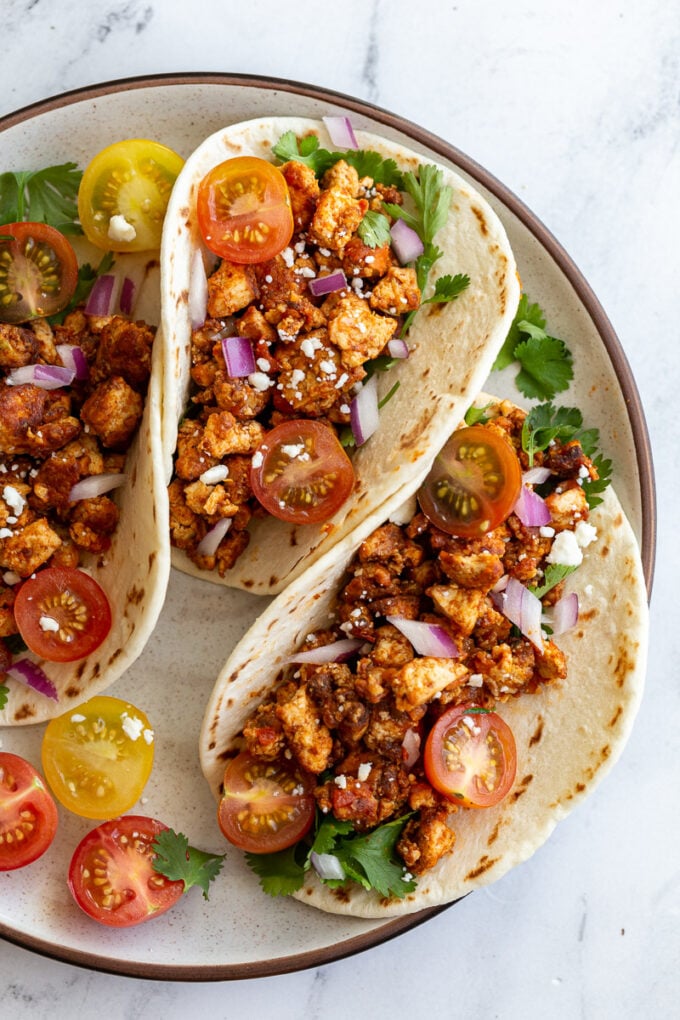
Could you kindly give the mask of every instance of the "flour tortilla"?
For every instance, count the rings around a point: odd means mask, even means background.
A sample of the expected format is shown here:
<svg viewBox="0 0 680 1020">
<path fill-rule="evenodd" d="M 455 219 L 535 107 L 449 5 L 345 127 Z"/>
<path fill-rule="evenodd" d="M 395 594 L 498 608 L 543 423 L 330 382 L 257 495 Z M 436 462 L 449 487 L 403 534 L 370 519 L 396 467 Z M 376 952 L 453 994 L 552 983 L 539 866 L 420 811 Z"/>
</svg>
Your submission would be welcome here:
<svg viewBox="0 0 680 1020">
<path fill-rule="evenodd" d="M 250 522 L 251 543 L 223 579 L 216 572 L 199 570 L 181 550 L 172 549 L 172 565 L 199 578 L 263 594 L 275 594 L 386 502 L 403 485 L 426 474 L 435 453 L 482 386 L 508 333 L 521 295 L 515 261 L 502 224 L 487 202 L 453 170 L 442 166 L 445 181 L 453 190 L 448 223 L 434 240 L 444 252 L 432 275 L 466 273 L 472 282 L 458 299 L 448 304 L 430 304 L 419 312 L 407 338 L 413 354 L 387 373 L 378 373 L 379 400 L 399 381 L 399 389 L 382 410 L 379 431 L 352 455 L 357 482 L 353 495 L 327 524 L 296 526 L 270 517 Z M 163 436 L 166 477 L 170 482 L 179 422 L 184 413 L 189 392 L 191 325 L 189 307 L 192 259 L 202 244 L 195 214 L 196 192 L 201 180 L 211 168 L 230 157 L 250 154 L 271 160 L 271 148 L 287 130 L 299 136 L 316 131 L 322 147 L 334 149 L 322 121 L 279 117 L 231 125 L 209 137 L 188 159 L 175 184 L 165 221 L 161 254 L 162 290 L 162 319 L 166 353 Z M 356 131 L 359 148 L 376 150 L 407 171 L 432 160 L 399 144 L 366 132 Z"/>
<path fill-rule="evenodd" d="M 567 589 L 579 592 L 580 618 L 576 628 L 555 640 L 567 657 L 568 679 L 533 695 L 524 695 L 496 708 L 513 730 L 518 750 L 517 779 L 511 792 L 496 808 L 458 813 L 451 819 L 458 838 L 454 851 L 419 879 L 417 890 L 402 900 L 385 901 L 353 884 L 346 890 L 331 890 L 310 873 L 296 898 L 326 911 L 366 917 L 397 916 L 453 901 L 497 879 L 530 856 L 548 837 L 557 823 L 593 790 L 617 760 L 629 736 L 643 691 L 648 635 L 648 611 L 642 567 L 636 540 L 612 487 L 605 490 L 603 503 L 591 512 L 590 522 L 597 527 L 598 539 L 586 549 L 582 566 L 567 580 Z M 415 510 L 414 487 L 403 505 L 395 498 L 273 600 L 233 652 L 219 676 L 205 714 L 200 740 L 201 767 L 214 795 L 218 799 L 226 761 L 241 749 L 240 730 L 256 706 L 265 698 L 285 662 L 311 632 L 329 625 L 329 610 L 347 567 L 362 541 L 385 520 L 408 521 Z M 482 405 L 495 398 L 483 397 Z"/>
<path fill-rule="evenodd" d="M 120 509 L 120 518 L 109 552 L 82 564 L 84 570 L 96 579 L 108 596 L 113 618 L 111 631 L 100 647 L 90 656 L 72 663 L 49 663 L 28 652 L 21 655 L 39 663 L 56 687 L 60 697 L 56 702 L 10 679 L 0 679 L 9 689 L 7 704 L 0 712 L 0 726 L 39 723 L 65 712 L 112 685 L 132 664 L 143 650 L 155 626 L 165 599 L 170 569 L 169 537 L 167 532 L 168 496 L 162 469 L 161 435 L 162 381 L 162 340 L 157 332 L 153 347 L 152 368 L 142 423 L 127 455 L 125 472 L 129 479 L 113 495 Z M 135 317 L 151 323 L 159 321 L 159 289 L 157 269 L 146 267 L 145 283 L 135 308 Z"/>
</svg>

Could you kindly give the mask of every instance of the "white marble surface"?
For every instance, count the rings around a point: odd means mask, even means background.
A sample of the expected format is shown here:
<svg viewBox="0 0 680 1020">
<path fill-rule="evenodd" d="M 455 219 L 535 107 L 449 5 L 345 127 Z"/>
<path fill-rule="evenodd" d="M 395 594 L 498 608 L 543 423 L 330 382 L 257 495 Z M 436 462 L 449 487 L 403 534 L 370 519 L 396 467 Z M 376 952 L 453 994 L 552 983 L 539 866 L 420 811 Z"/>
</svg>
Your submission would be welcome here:
<svg viewBox="0 0 680 1020">
<path fill-rule="evenodd" d="M 408 934 L 359 956 L 296 974 L 218 984 L 166 983 L 91 973 L 0 942 L 0 1015 L 18 1018 L 156 1017 L 265 1015 L 279 1018 L 422 1015 L 483 1018 L 631 1018 L 675 1015 L 680 997 L 679 741 L 678 545 L 670 533 L 680 498 L 676 441 L 667 422 L 680 386 L 678 277 L 680 14 L 669 0 L 574 0 L 570 3 L 492 0 L 346 0 L 338 6 L 303 0 L 292 6 L 273 0 L 193 0 L 192 4 L 144 0 L 2 0 L 3 48 L 0 116 L 54 94 L 96 82 L 158 72 L 203 71 L 244 72 L 312 82 L 380 105 L 421 124 L 456 145 L 496 175 L 540 216 L 581 268 L 614 324 L 637 379 L 654 447 L 659 501 L 659 552 L 653 597 L 650 660 L 646 695 L 632 736 L 617 767 L 595 794 L 560 826 L 542 852 L 502 880 Z"/>
</svg>

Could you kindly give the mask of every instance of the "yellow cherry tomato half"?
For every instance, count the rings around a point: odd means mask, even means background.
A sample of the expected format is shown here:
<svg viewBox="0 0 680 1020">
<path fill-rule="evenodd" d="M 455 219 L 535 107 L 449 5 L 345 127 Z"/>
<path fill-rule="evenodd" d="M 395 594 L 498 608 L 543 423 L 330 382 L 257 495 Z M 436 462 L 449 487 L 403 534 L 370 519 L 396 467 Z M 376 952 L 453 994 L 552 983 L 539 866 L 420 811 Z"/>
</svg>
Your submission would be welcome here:
<svg viewBox="0 0 680 1020">
<path fill-rule="evenodd" d="M 101 249 L 120 252 L 156 250 L 160 247 L 163 223 L 171 191 L 184 162 L 176 152 L 157 142 L 145 139 L 129 139 L 114 143 L 103 150 L 90 162 L 84 171 L 78 194 L 78 207 L 81 224 L 88 240 Z"/>
<path fill-rule="evenodd" d="M 64 807 L 81 816 L 93 819 L 111 819 L 128 811 L 140 797 L 151 772 L 154 754 L 154 735 L 148 719 L 142 711 L 124 700 L 107 696 L 98 696 L 50 721 L 45 730 L 42 747 L 42 760 L 44 775 L 55 796 Z"/>
</svg>

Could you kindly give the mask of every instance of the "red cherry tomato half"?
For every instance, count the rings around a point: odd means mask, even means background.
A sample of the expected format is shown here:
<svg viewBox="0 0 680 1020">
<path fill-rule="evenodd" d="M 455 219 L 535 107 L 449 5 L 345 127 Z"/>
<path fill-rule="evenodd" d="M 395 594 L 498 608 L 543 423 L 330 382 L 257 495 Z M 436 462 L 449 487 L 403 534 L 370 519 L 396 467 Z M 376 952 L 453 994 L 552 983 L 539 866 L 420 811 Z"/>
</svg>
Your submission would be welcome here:
<svg viewBox="0 0 680 1020">
<path fill-rule="evenodd" d="M 0 871 L 8 871 L 28 865 L 43 855 L 52 842 L 56 832 L 58 820 L 57 808 L 40 775 L 31 764 L 19 756 L 5 752 L 0 752 Z"/>
<path fill-rule="evenodd" d="M 15 621 L 22 638 L 31 651 L 49 661 L 70 662 L 87 656 L 103 642 L 111 627 L 111 611 L 107 597 L 97 582 L 81 570 L 64 567 L 48 567 L 23 582 L 17 593 L 14 604 Z"/>
<path fill-rule="evenodd" d="M 200 183 L 197 196 L 197 214 L 200 229 L 207 247 L 213 252 L 235 263 L 243 264 L 265 262 L 284 250 L 292 237 L 294 225 L 289 192 L 285 179 L 279 169 L 266 161 L 255 157 L 237 157 L 225 161 L 212 169 Z"/>
<path fill-rule="evenodd" d="M 429 473 L 417 496 L 423 513 L 439 528 L 447 533 L 466 538 L 478 537 L 494 529 L 508 517 L 518 498 L 521 486 L 521 469 L 518 458 L 510 444 L 497 433 L 481 425 L 476 425 L 456 430 L 437 456 Z"/>
<path fill-rule="evenodd" d="M 25 322 L 35 318 L 53 315 L 66 307 L 74 294 L 78 278 L 78 267 L 76 254 L 67 238 L 56 229 L 43 223 L 19 222 L 0 226 L 0 321 L 13 324 Z"/>
<path fill-rule="evenodd" d="M 239 848 L 254 853 L 266 853 L 279 851 L 293 845 L 309 831 L 315 815 L 315 800 L 313 794 L 315 778 L 281 762 L 267 762 L 255 758 L 247 752 L 243 752 L 229 763 L 225 771 L 222 796 L 218 810 L 218 822 L 225 837 Z"/>
<path fill-rule="evenodd" d="M 493 712 L 486 712 L 459 705 L 448 709 L 437 721 L 428 735 L 424 756 L 425 771 L 430 784 L 443 795 L 468 808 L 485 808 L 495 805 L 503 799 L 512 787 L 516 772 L 516 746 L 512 731 L 500 716 Z"/>
<path fill-rule="evenodd" d="M 158 834 L 168 828 L 162 822 L 143 816 L 128 815 L 103 823 L 88 833 L 76 848 L 71 860 L 68 875 L 68 886 L 78 906 L 92 918 L 102 924 L 113 927 L 128 927 L 161 915 L 175 904 L 184 891 L 184 881 L 171 881 L 153 869 L 153 864 L 156 854 L 152 845 Z"/>
<path fill-rule="evenodd" d="M 257 499 L 267 511 L 277 518 L 297 524 L 316 523 L 328 520 L 348 498 L 354 486 L 354 472 L 350 461 L 334 432 L 329 426 L 313 420 L 290 420 L 281 423 L 269 431 L 253 457 L 250 475 L 251 486 Z"/>
</svg>

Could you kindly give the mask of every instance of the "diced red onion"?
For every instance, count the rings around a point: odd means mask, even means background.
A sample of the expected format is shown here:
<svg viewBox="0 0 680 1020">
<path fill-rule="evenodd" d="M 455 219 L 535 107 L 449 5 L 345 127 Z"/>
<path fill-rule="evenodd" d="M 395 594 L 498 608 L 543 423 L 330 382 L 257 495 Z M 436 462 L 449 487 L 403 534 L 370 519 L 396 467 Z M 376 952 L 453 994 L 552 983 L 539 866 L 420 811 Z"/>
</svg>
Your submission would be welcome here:
<svg viewBox="0 0 680 1020">
<path fill-rule="evenodd" d="M 40 667 L 29 659 L 20 659 L 13 662 L 5 672 L 18 682 L 55 701 L 59 701 L 56 687 Z"/>
<path fill-rule="evenodd" d="M 546 525 L 551 521 L 551 513 L 545 501 L 536 493 L 526 485 L 522 485 L 518 498 L 512 510 L 526 527 L 538 527 Z"/>
<path fill-rule="evenodd" d="M 136 296 L 137 286 L 134 280 L 127 276 L 123 280 L 121 287 L 119 302 L 119 306 L 121 311 L 124 315 L 131 316 Z"/>
<path fill-rule="evenodd" d="M 255 372 L 255 361 L 252 345 L 248 337 L 230 336 L 221 339 L 221 343 L 224 357 L 228 372 L 231 377 L 245 377 Z"/>
<path fill-rule="evenodd" d="M 119 472 L 105 472 L 83 478 L 73 485 L 69 494 L 69 502 L 75 502 L 84 499 L 95 498 L 123 485 L 127 479 L 126 475 Z"/>
<path fill-rule="evenodd" d="M 111 315 L 117 296 L 116 279 L 115 274 L 103 274 L 96 279 L 88 297 L 84 310 L 86 314 L 96 316 L 107 316 Z"/>
<path fill-rule="evenodd" d="M 357 447 L 366 442 L 377 429 L 379 424 L 379 412 L 376 377 L 374 375 L 363 385 L 350 404 L 350 424 Z"/>
<path fill-rule="evenodd" d="M 411 643 L 417 653 L 423 656 L 445 658 L 457 658 L 459 654 L 458 648 L 448 632 L 442 626 L 397 616 L 386 616 L 387 621 L 397 628 Z"/>
<path fill-rule="evenodd" d="M 493 601 L 502 614 L 520 629 L 523 635 L 529 639 L 539 650 L 543 650 L 543 644 L 541 628 L 542 606 L 540 599 L 520 582 L 516 578 L 510 577 L 504 591 L 493 596 Z"/>
<path fill-rule="evenodd" d="M 507 586 L 509 578 L 509 574 L 503 574 L 491 589 L 491 593 L 498 593 L 504 591 Z"/>
<path fill-rule="evenodd" d="M 220 543 L 228 531 L 232 522 L 232 518 L 221 518 L 205 535 L 197 547 L 197 553 L 202 556 L 211 556 L 215 554 L 218 548 Z"/>
<path fill-rule="evenodd" d="M 287 658 L 287 662 L 318 664 L 323 664 L 331 662 L 340 662 L 348 658 L 363 645 L 362 639 L 347 638 L 313 648 L 295 652 Z"/>
<path fill-rule="evenodd" d="M 197 329 L 204 324 L 207 312 L 208 284 L 202 250 L 198 247 L 193 253 L 190 270 L 190 280 L 188 305 L 192 329 Z"/>
<path fill-rule="evenodd" d="M 415 261 L 424 252 L 424 245 L 417 233 L 401 219 L 397 219 L 391 226 L 391 243 L 394 251 L 402 265 Z"/>
<path fill-rule="evenodd" d="M 320 854 L 313 851 L 310 855 L 310 862 L 318 875 L 323 880 L 344 880 L 346 877 L 343 867 L 339 859 L 335 855 L 326 853 Z"/>
<path fill-rule="evenodd" d="M 63 366 L 38 364 L 34 364 L 10 370 L 6 378 L 6 382 L 11 385 L 18 385 L 30 383 L 40 388 L 50 390 L 66 386 L 73 382 L 75 375 L 74 371 Z"/>
<path fill-rule="evenodd" d="M 405 340 L 399 338 L 395 338 L 388 341 L 388 349 L 391 357 L 399 359 L 406 359 L 409 355 L 409 348 Z"/>
<path fill-rule="evenodd" d="M 551 620 L 552 629 L 554 634 L 561 634 L 573 628 L 578 621 L 579 615 L 579 602 L 577 592 L 571 592 L 564 596 L 554 605 Z"/>
<path fill-rule="evenodd" d="M 522 480 L 524 484 L 541 484 L 548 480 L 552 473 L 549 468 L 541 466 L 536 466 L 522 473 Z"/>
<path fill-rule="evenodd" d="M 89 374 L 89 366 L 85 354 L 80 346 L 68 344 L 58 344 L 56 349 L 65 367 L 73 371 L 75 379 L 84 380 L 88 378 Z"/>
<path fill-rule="evenodd" d="M 325 116 L 323 120 L 328 132 L 332 144 L 340 148 L 352 149 L 357 150 L 358 144 L 349 118 L 342 116 Z"/>
<path fill-rule="evenodd" d="M 347 287 L 347 280 L 345 274 L 342 270 L 338 269 L 326 275 L 314 278 L 308 281 L 308 287 L 311 293 L 316 297 L 321 296 L 341 290 Z"/>
<path fill-rule="evenodd" d="M 402 744 L 402 764 L 407 768 L 411 768 L 415 763 L 420 755 L 421 739 L 421 735 L 417 728 L 411 727 L 405 732 Z"/>
</svg>

